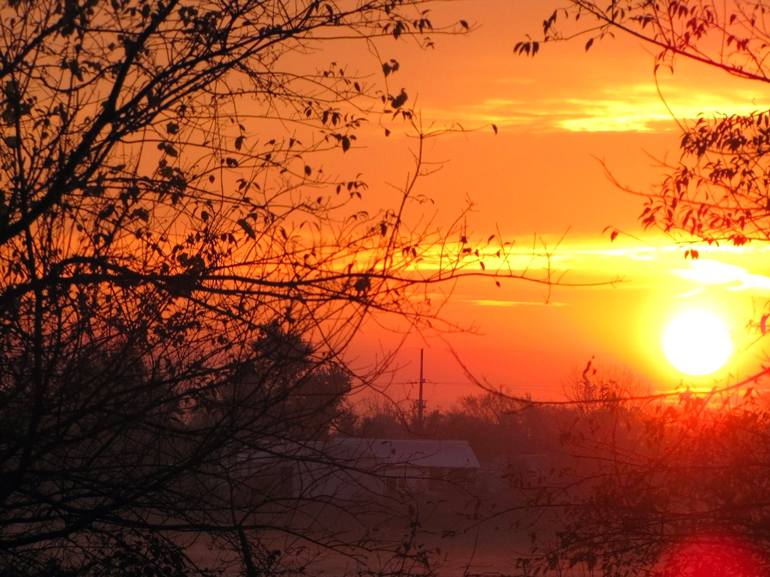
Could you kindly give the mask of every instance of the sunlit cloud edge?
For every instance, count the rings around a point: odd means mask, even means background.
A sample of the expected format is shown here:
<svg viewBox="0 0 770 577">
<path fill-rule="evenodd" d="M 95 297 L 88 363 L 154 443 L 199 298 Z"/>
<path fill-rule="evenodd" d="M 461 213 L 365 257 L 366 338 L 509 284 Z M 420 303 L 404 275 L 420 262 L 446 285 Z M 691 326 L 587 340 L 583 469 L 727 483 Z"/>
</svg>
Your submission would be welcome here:
<svg viewBox="0 0 770 577">
<path fill-rule="evenodd" d="M 701 116 L 710 117 L 726 114 L 749 114 L 770 108 L 766 95 L 751 91 L 724 92 L 716 90 L 693 91 L 691 87 L 675 86 L 666 88 L 663 101 L 654 83 L 640 83 L 600 88 L 593 97 L 575 98 L 511 98 L 501 97 L 487 98 L 480 102 L 447 109 L 429 109 L 423 112 L 429 117 L 455 120 L 472 125 L 489 124 L 516 129 L 526 128 L 543 132 L 637 132 L 648 133 L 669 132 L 677 129 L 675 118 L 681 122 L 695 119 Z"/>
</svg>

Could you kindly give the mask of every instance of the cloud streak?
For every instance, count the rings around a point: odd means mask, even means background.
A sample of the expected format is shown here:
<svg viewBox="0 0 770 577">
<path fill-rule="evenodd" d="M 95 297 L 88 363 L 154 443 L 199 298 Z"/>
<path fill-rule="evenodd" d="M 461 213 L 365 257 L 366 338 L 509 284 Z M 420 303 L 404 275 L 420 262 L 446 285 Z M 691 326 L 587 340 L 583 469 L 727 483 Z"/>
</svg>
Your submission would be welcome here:
<svg viewBox="0 0 770 577">
<path fill-rule="evenodd" d="M 479 250 L 478 255 L 470 254 L 458 261 L 459 270 L 467 273 L 497 275 L 501 278 L 518 275 L 559 284 L 592 286 L 595 290 L 646 289 L 680 292 L 712 287 L 763 294 L 770 293 L 770 276 L 750 271 L 756 263 L 765 261 L 770 248 L 758 245 L 734 246 L 685 245 L 672 244 L 668 239 L 653 236 L 633 241 L 609 243 L 606 238 L 584 239 L 563 239 L 556 244 L 541 243 L 533 245 L 531 239 L 520 239 L 508 244 L 499 255 L 494 247 Z M 476 306 L 491 307 L 528 306 L 541 303 L 528 300 L 475 298 L 473 302 Z M 436 269 L 439 259 L 427 250 L 422 260 L 415 264 L 414 271 L 429 271 Z M 443 261 L 459 257 L 464 245 L 458 244 L 444 245 Z M 685 250 L 693 248 L 701 253 L 701 259 L 685 259 Z"/>
<path fill-rule="evenodd" d="M 722 114 L 748 114 L 770 108 L 767 96 L 755 91 L 699 90 L 681 86 L 666 87 L 662 100 L 655 83 L 640 83 L 601 88 L 581 98 L 557 98 L 547 95 L 542 98 L 515 98 L 497 97 L 487 98 L 480 102 L 444 109 L 426 110 L 428 117 L 459 121 L 465 124 L 476 125 L 493 123 L 501 127 L 549 132 L 633 132 L 642 133 L 665 132 L 677 129 L 674 119 L 689 120 L 702 116 L 709 117 Z"/>
<path fill-rule="evenodd" d="M 744 268 L 740 266 L 709 259 L 703 259 L 690 262 L 690 267 L 673 270 L 674 274 L 684 279 L 703 285 L 722 285 L 731 290 L 740 291 L 747 291 L 770 292 L 770 276 L 751 273 Z"/>
</svg>

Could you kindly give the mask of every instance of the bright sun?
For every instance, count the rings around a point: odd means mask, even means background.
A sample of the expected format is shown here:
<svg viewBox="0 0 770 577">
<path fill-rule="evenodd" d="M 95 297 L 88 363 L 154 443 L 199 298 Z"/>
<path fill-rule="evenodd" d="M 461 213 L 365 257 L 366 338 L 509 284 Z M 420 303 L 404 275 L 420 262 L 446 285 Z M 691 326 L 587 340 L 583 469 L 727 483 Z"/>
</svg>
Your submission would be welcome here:
<svg viewBox="0 0 770 577">
<path fill-rule="evenodd" d="M 662 346 L 664 354 L 673 367 L 685 374 L 695 376 L 707 375 L 716 371 L 724 366 L 733 352 L 733 345 L 727 325 L 717 314 L 704 309 L 691 309 L 676 314 L 665 327 L 662 337 Z"/>
</svg>

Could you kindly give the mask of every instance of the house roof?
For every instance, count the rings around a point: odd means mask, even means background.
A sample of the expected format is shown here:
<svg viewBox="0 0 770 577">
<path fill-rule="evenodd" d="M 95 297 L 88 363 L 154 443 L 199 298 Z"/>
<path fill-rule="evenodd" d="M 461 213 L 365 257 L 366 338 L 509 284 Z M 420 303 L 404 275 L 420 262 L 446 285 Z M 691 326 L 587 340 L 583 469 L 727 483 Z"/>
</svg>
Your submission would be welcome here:
<svg viewBox="0 0 770 577">
<path fill-rule="evenodd" d="M 269 450 L 265 449 L 254 449 L 241 455 L 236 459 L 248 467 L 283 460 L 310 463 L 319 463 L 354 464 L 358 466 L 366 463 L 377 466 L 410 466 L 434 468 L 475 469 L 480 467 L 477 457 L 468 442 L 464 440 L 418 440 L 335 437 L 324 441 L 308 441 L 299 443 L 279 442 Z"/>
<path fill-rule="evenodd" d="M 461 468 L 479 468 L 479 462 L 473 450 L 466 440 L 424 440 L 337 438 L 332 443 L 339 443 L 340 448 L 355 454 L 369 454 L 377 461 L 382 464 L 393 465 L 411 465 L 421 467 Z"/>
</svg>

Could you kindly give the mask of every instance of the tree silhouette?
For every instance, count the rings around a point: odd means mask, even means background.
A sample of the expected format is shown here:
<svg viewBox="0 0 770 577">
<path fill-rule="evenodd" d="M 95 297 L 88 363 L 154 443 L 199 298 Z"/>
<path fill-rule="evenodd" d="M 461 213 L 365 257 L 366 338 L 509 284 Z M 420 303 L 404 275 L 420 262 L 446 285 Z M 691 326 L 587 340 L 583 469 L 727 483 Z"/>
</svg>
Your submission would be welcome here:
<svg viewBox="0 0 770 577">
<path fill-rule="evenodd" d="M 333 524 L 356 517 L 353 507 L 338 505 L 332 518 L 309 519 L 302 498 L 266 490 L 282 459 L 331 461 L 313 441 L 322 439 L 352 381 L 339 356 L 370 312 L 397 314 L 417 323 L 428 312 L 424 299 L 410 300 L 410 289 L 456 276 L 464 258 L 476 260 L 466 242 L 454 253 L 430 230 L 405 227 L 416 180 L 423 173 L 420 147 L 412 177 L 396 207 L 368 215 L 355 204 L 368 188 L 360 176 L 339 178 L 324 172 L 323 155 L 348 153 L 369 115 L 382 113 L 411 122 L 407 91 L 391 86 L 399 62 L 373 60 L 379 77 L 335 63 L 318 67 L 320 48 L 332 41 L 376 50 L 378 42 L 409 37 L 430 46 L 430 34 L 463 32 L 467 23 L 434 29 L 423 0 L 367 0 L 362 2 L 233 0 L 14 1 L 0 9 L 0 506 L 0 573 L 14 575 L 186 574 L 196 571 L 187 544 L 204 540 L 252 577 L 284 558 L 263 541 L 265 531 L 352 554 L 356 547 L 371 547 L 372 536 L 340 536 Z M 437 248 L 442 266 L 436 272 L 415 271 L 414 265 L 430 247 Z M 258 458 L 245 484 L 241 464 L 255 454 Z"/>
<path fill-rule="evenodd" d="M 768 111 L 759 110 L 749 114 L 736 114 L 726 109 L 723 114 L 695 119 L 677 119 L 682 131 L 679 161 L 667 167 L 667 176 L 655 193 L 642 192 L 647 198 L 640 220 L 645 227 L 658 227 L 669 233 L 684 233 L 710 243 L 726 241 L 738 246 L 753 240 L 768 241 L 770 230 L 767 194 L 768 151 L 770 144 L 768 133 Z M 654 72 L 663 69 L 674 70 L 678 60 L 685 59 L 738 78 L 764 84 L 770 81 L 766 65 L 769 48 L 766 21 L 767 6 L 761 2 L 738 0 L 721 4 L 696 0 L 666 0 L 662 2 L 638 2 L 634 0 L 614 0 L 604 3 L 587 0 L 569 0 L 563 9 L 556 10 L 543 21 L 542 36 L 538 39 L 528 38 L 515 44 L 514 52 L 533 56 L 547 43 L 585 38 L 585 51 L 590 50 L 594 43 L 617 34 L 625 34 L 643 41 L 655 51 Z M 697 257 L 697 251 L 687 254 Z"/>
<path fill-rule="evenodd" d="M 770 535 L 767 530 L 768 508 L 766 504 L 768 457 L 765 440 L 768 431 L 767 400 L 754 395 L 741 399 L 727 393 L 703 396 L 691 395 L 653 400 L 627 401 L 575 413 L 574 421 L 562 434 L 563 450 L 569 457 L 543 479 L 522 484 L 522 497 L 538 519 L 533 528 L 533 545 L 528 555 L 521 557 L 520 568 L 552 574 L 576 567 L 602 575 L 649 575 L 653 576 L 729 574 L 750 576 L 767 574 L 770 564 Z"/>
<path fill-rule="evenodd" d="M 573 427 L 564 431 L 564 445 L 574 461 L 552 474 L 546 482 L 528 488 L 529 503 L 544 514 L 541 537 L 520 565 L 526 571 L 560 572 L 576 566 L 599 575 L 763 575 L 768 573 L 767 493 L 767 399 L 749 388 L 767 370 L 737 384 L 708 394 L 656 395 L 635 399 L 615 393 L 606 398 L 588 396 Z M 669 165 L 662 185 L 653 193 L 641 193 L 646 199 L 640 218 L 643 227 L 657 227 L 680 238 L 740 246 L 752 241 L 767 241 L 770 228 L 768 217 L 768 110 L 747 114 L 724 114 L 677 120 L 682 131 L 679 161 Z M 654 74 L 664 67 L 673 72 L 682 58 L 751 82 L 767 83 L 768 32 L 766 3 L 738 0 L 722 3 L 685 0 L 646 1 L 622 0 L 571 0 L 543 20 L 542 36 L 517 42 L 514 52 L 533 56 L 549 43 L 583 38 L 586 52 L 597 42 L 621 33 L 639 39 L 655 51 Z M 697 258 L 697 249 L 689 249 L 684 255 Z"/>
<path fill-rule="evenodd" d="M 196 416 L 205 419 L 214 419 L 226 415 L 231 419 L 236 412 L 241 415 L 245 425 L 254 426 L 254 421 L 266 430 L 283 430 L 287 439 L 322 439 L 328 436 L 330 427 L 343 411 L 342 403 L 352 388 L 352 377 L 342 364 L 329 360 L 320 361 L 313 359 L 313 347 L 298 335 L 285 332 L 276 322 L 264 327 L 261 335 L 253 345 L 255 358 L 242 365 L 225 386 L 208 391 L 212 394 L 196 399 L 203 409 Z"/>
</svg>

